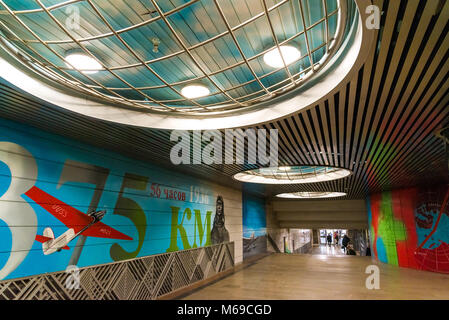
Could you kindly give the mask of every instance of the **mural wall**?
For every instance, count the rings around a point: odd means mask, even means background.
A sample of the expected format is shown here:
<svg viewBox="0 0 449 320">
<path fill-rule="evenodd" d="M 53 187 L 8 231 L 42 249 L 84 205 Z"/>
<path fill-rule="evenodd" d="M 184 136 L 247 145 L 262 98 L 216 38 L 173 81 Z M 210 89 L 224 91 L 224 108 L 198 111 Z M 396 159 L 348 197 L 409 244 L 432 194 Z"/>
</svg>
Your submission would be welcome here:
<svg viewBox="0 0 449 320">
<path fill-rule="evenodd" d="M 243 194 L 243 255 L 244 259 L 254 255 L 267 252 L 267 234 L 266 223 L 265 200 L 248 194 Z"/>
<path fill-rule="evenodd" d="M 371 251 L 373 255 L 383 262 L 399 266 L 444 273 L 449 273 L 449 187 L 444 185 L 430 188 L 412 188 L 402 189 L 371 195 L 368 199 L 368 213 L 370 229 Z"/>
<path fill-rule="evenodd" d="M 235 259 L 238 263 L 242 258 L 242 211 L 241 192 L 209 183 L 86 145 L 26 126 L 0 119 L 0 280 L 65 270 L 70 265 L 81 267 L 106 263 L 161 253 L 200 247 L 223 241 L 235 241 Z"/>
</svg>

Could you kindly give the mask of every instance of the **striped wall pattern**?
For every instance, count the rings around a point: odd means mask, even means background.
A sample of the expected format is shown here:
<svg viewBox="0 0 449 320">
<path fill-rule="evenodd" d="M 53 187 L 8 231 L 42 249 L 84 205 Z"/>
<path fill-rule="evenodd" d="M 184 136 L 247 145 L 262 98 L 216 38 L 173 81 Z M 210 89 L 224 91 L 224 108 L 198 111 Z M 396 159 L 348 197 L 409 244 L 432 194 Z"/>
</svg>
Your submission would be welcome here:
<svg viewBox="0 0 449 320">
<path fill-rule="evenodd" d="M 329 95 L 312 107 L 280 120 L 262 124 L 258 128 L 274 128 L 279 130 L 279 161 L 285 165 L 300 164 L 329 165 L 348 168 L 354 172 L 352 176 L 338 181 L 290 186 L 244 186 L 248 190 L 269 196 L 282 192 L 303 191 L 336 191 L 348 193 L 347 199 L 364 199 L 369 193 L 412 185 L 449 181 L 446 155 L 443 142 L 434 135 L 435 131 L 449 124 L 449 1 L 396 0 L 392 1 L 376 0 L 372 2 L 382 8 L 381 28 L 377 32 L 377 47 L 372 49 L 368 58 L 355 77 L 346 81 Z M 28 123 L 41 128 L 68 136 L 147 161 L 169 165 L 169 155 L 172 144 L 169 139 L 170 131 L 131 127 L 95 120 L 48 105 L 2 84 L 0 88 L 0 116 Z M 176 167 L 176 169 L 232 186 L 239 185 L 231 177 L 234 173 L 255 167 L 250 165 L 198 165 Z"/>
<path fill-rule="evenodd" d="M 211 246 L 168 253 L 109 264 L 83 268 L 79 268 L 79 289 L 67 289 L 66 282 L 70 274 L 65 272 L 59 272 L 7 281 L 0 281 L 0 300 L 153 300 L 159 297 L 224 271 L 234 266 L 234 243 L 230 242 Z"/>
</svg>

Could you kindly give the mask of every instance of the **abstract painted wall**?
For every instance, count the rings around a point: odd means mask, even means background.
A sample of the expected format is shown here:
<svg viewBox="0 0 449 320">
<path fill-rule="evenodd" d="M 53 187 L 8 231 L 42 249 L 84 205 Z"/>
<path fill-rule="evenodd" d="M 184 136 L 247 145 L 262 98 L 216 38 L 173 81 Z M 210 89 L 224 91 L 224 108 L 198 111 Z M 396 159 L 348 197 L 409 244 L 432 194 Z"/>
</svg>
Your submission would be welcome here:
<svg viewBox="0 0 449 320">
<path fill-rule="evenodd" d="M 81 267 L 106 263 L 161 253 L 206 246 L 218 241 L 236 241 L 236 263 L 241 259 L 242 215 L 241 192 L 213 184 L 142 162 L 16 123 L 0 119 L 0 279 L 8 279 L 64 270 L 70 265 Z"/>
<path fill-rule="evenodd" d="M 243 200 L 243 257 L 244 259 L 254 255 L 267 252 L 267 236 L 266 221 L 265 200 L 248 194 L 244 193 L 242 198 Z"/>
<path fill-rule="evenodd" d="M 372 254 L 383 262 L 399 266 L 444 273 L 449 273 L 449 188 L 445 185 L 426 188 L 413 188 L 401 189 L 371 195 L 367 200 Z"/>
</svg>

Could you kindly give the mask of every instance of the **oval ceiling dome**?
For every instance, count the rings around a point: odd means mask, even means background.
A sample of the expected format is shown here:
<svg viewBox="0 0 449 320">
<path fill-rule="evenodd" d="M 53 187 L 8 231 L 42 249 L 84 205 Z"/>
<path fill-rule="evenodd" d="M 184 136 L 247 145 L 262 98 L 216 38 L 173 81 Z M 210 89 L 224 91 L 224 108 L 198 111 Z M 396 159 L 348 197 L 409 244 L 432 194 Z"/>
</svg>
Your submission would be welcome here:
<svg viewBox="0 0 449 320">
<path fill-rule="evenodd" d="M 172 1 L 150 0 L 128 1 L 124 0 L 108 1 L 23 1 L 3 0 L 0 9 L 2 18 L 0 22 L 1 64 L 5 71 L 5 79 L 24 90 L 59 106 L 95 117 L 142 126 L 180 128 L 174 121 L 184 118 L 193 119 L 188 128 L 208 127 L 204 120 L 261 111 L 266 113 L 253 117 L 253 122 L 271 116 L 264 111 L 288 97 L 288 93 L 308 84 L 313 87 L 313 80 L 345 45 L 355 42 L 350 38 L 359 14 L 354 0 L 234 0 Z M 222 123 L 221 127 L 233 125 Z"/>
</svg>

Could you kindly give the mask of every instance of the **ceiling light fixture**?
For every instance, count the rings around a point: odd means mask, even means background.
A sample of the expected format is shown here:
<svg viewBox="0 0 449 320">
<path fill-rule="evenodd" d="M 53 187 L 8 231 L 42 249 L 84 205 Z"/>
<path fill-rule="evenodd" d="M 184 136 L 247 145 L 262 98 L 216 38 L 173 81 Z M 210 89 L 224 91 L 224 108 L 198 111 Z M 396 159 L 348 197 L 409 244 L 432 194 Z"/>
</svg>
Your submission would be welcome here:
<svg viewBox="0 0 449 320">
<path fill-rule="evenodd" d="M 352 172 L 346 169 L 336 167 L 316 166 L 291 166 L 289 167 L 269 167 L 249 170 L 235 174 L 233 178 L 239 181 L 243 182 L 263 184 L 292 184 L 311 183 L 329 181 L 343 178 L 349 176 Z"/>
<path fill-rule="evenodd" d="M 151 50 L 155 53 L 158 53 L 159 51 L 160 40 L 158 38 L 154 37 L 151 40 L 151 41 L 153 45 L 153 50 Z"/>
<path fill-rule="evenodd" d="M 185 98 L 192 99 L 202 97 L 209 95 L 210 91 L 207 87 L 203 85 L 196 84 L 194 85 L 189 85 L 183 88 L 182 87 L 181 93 Z"/>
<path fill-rule="evenodd" d="M 74 68 L 85 74 L 92 74 L 97 72 L 102 69 L 101 64 L 93 58 L 83 53 L 76 52 L 72 52 L 67 54 L 65 58 L 66 64 L 69 68 Z"/>
<path fill-rule="evenodd" d="M 275 197 L 283 198 L 294 199 L 311 199 L 326 198 L 330 198 L 346 196 L 346 193 L 340 192 L 294 192 L 290 193 L 285 193 L 279 194 Z"/>
<path fill-rule="evenodd" d="M 274 68 L 280 68 L 284 67 L 284 60 L 286 65 L 288 65 L 298 60 L 301 56 L 301 52 L 296 48 L 292 46 L 287 45 L 279 46 L 280 50 L 277 47 L 265 53 L 263 58 L 265 63 L 270 66 Z"/>
</svg>

